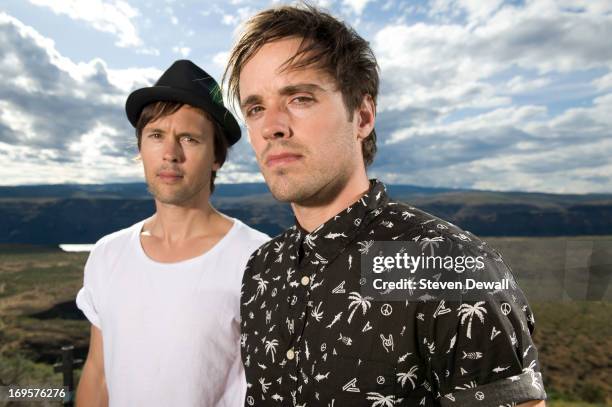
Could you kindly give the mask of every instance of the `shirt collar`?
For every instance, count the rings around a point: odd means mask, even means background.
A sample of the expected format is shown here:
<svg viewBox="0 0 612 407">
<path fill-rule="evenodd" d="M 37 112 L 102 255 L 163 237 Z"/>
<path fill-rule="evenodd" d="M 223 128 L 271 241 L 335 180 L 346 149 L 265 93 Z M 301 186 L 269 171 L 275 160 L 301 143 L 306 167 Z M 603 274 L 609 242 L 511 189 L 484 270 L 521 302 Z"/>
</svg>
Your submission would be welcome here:
<svg viewBox="0 0 612 407">
<path fill-rule="evenodd" d="M 316 256 L 314 260 L 324 264 L 332 260 L 353 240 L 363 226 L 380 213 L 389 200 L 385 185 L 376 179 L 370 179 L 370 189 L 355 202 L 309 233 L 299 225 L 295 218 L 295 224 L 291 229 L 289 238 L 296 242 L 297 249 L 301 243 L 307 257 Z"/>
</svg>

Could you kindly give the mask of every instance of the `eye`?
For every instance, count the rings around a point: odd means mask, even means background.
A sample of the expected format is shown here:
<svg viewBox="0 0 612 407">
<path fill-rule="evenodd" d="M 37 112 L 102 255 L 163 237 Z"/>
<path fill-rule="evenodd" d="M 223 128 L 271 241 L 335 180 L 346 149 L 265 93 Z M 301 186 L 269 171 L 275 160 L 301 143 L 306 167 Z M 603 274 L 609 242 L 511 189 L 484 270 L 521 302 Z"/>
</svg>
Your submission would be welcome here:
<svg viewBox="0 0 612 407">
<path fill-rule="evenodd" d="M 246 115 L 247 117 L 251 117 L 262 111 L 263 111 L 263 107 L 258 105 L 251 107 L 246 110 Z"/>
<path fill-rule="evenodd" d="M 190 136 L 182 136 L 180 140 L 182 141 L 180 142 L 186 142 L 190 144 L 195 144 L 200 142 L 195 138 Z"/>
<path fill-rule="evenodd" d="M 314 98 L 313 98 L 309 96 L 305 96 L 301 95 L 303 96 L 297 96 L 291 99 L 291 103 L 293 103 L 299 105 L 306 105 L 311 103 L 314 102 Z"/>
<path fill-rule="evenodd" d="M 153 132 L 148 134 L 148 138 L 153 139 L 160 139 L 162 137 L 160 133 L 156 132 Z"/>
</svg>

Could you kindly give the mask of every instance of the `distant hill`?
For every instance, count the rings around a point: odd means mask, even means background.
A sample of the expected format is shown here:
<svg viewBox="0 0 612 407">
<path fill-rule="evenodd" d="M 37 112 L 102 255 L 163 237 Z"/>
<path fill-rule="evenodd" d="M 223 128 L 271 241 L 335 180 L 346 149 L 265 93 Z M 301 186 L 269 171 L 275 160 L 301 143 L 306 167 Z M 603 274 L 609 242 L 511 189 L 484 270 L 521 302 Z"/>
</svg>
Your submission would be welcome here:
<svg viewBox="0 0 612 407">
<path fill-rule="evenodd" d="M 612 194 L 589 194 L 581 195 L 483 191 L 430 188 L 406 185 L 388 185 L 389 193 L 394 198 L 427 211 L 481 236 L 564 236 L 612 234 Z M 104 235 L 130 225 L 152 214 L 155 208 L 152 199 L 143 183 L 92 185 L 47 185 L 0 187 L 0 243 L 56 244 L 63 243 L 92 243 Z M 293 215 L 289 205 L 275 201 L 264 183 L 218 184 L 212 199 L 216 208 L 274 236 L 293 223 Z"/>
</svg>

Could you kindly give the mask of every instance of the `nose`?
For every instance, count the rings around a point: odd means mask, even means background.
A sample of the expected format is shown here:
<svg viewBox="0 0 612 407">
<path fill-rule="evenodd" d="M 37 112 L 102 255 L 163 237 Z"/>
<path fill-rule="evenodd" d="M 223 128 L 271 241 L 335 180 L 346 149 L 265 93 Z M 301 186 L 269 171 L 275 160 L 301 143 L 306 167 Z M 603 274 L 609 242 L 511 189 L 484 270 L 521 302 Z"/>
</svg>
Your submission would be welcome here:
<svg viewBox="0 0 612 407">
<path fill-rule="evenodd" d="M 183 156 L 183 151 L 180 142 L 173 137 L 167 137 L 164 143 L 164 147 L 163 160 L 169 162 L 173 162 L 173 163 L 181 161 Z"/>
<path fill-rule="evenodd" d="M 270 106 L 265 112 L 262 128 L 262 135 L 264 139 L 269 140 L 291 137 L 292 133 L 289 123 L 289 118 L 287 112 L 275 107 Z"/>
</svg>

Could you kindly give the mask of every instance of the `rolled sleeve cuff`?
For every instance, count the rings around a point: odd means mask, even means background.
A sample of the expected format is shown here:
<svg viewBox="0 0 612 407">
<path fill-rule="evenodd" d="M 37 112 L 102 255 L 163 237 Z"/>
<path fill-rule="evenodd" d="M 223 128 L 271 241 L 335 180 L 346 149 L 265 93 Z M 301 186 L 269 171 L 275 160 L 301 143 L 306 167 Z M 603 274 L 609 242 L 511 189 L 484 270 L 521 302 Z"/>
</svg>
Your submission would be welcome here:
<svg viewBox="0 0 612 407">
<path fill-rule="evenodd" d="M 526 371 L 519 375 L 506 378 L 487 384 L 465 389 L 458 390 L 455 392 L 447 394 L 441 398 L 440 402 L 443 407 L 450 406 L 454 407 L 459 406 L 496 407 L 504 405 L 512 405 L 522 403 L 533 400 L 545 400 L 546 396 L 540 372 Z"/>
<path fill-rule="evenodd" d="M 98 328 L 102 330 L 100 319 L 97 313 L 94 308 L 90 293 L 84 286 L 79 291 L 76 298 L 76 303 L 77 307 L 81 310 L 89 321 Z"/>
</svg>

